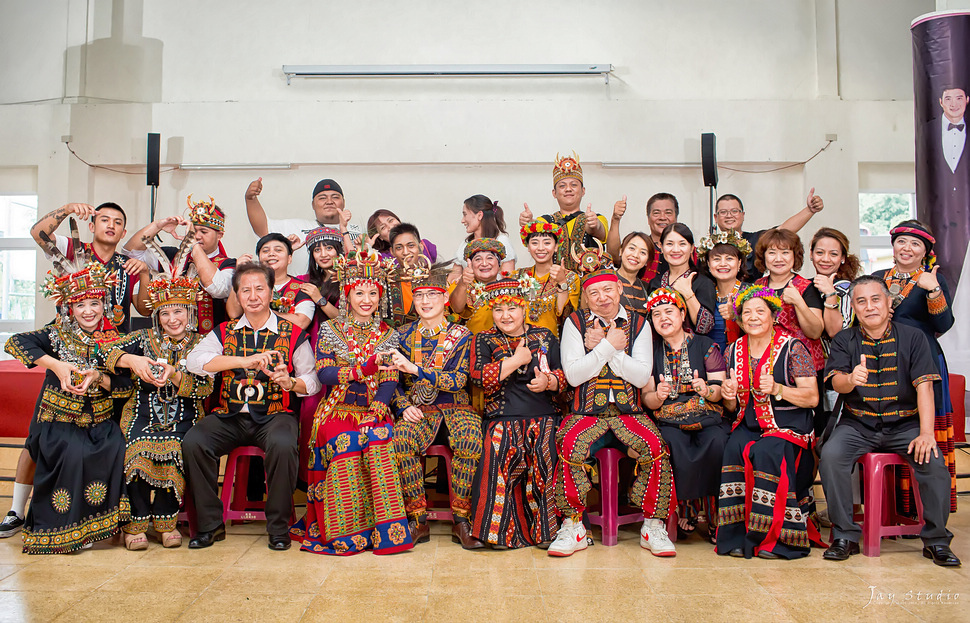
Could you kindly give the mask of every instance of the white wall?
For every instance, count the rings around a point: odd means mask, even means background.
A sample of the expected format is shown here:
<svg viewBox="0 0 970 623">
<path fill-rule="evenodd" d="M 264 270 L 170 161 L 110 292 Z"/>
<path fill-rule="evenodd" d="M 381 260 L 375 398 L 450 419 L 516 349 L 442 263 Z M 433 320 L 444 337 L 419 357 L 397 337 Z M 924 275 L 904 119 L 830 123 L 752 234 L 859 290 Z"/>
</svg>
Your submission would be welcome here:
<svg viewBox="0 0 970 623">
<path fill-rule="evenodd" d="M 227 246 L 233 254 L 248 251 L 254 241 L 245 221 L 242 196 L 249 179 L 263 175 L 265 204 L 283 216 L 306 215 L 312 185 L 323 176 L 339 180 L 358 223 L 380 206 L 395 209 L 447 252 L 457 244 L 460 201 L 478 192 L 499 200 L 513 224 L 524 200 L 535 210 L 555 208 L 549 194 L 554 154 L 577 150 L 586 170 L 587 199 L 606 214 L 624 193 L 633 205 L 623 230 L 646 228 L 642 207 L 653 192 L 670 191 L 681 199 L 684 221 L 700 230 L 706 226 L 708 196 L 698 168 L 603 168 L 600 163 L 690 163 L 699 161 L 699 133 L 716 132 L 720 160 L 736 168 L 762 170 L 807 159 L 835 132 L 839 139 L 809 164 L 771 173 L 722 172 L 718 190 L 743 196 L 751 228 L 777 224 L 801 206 L 810 186 L 825 198 L 827 209 L 808 226 L 838 226 L 857 241 L 859 163 L 896 163 L 901 187 L 911 185 L 913 153 L 909 20 L 934 8 L 931 1 L 763 0 L 729 3 L 714 0 L 581 2 L 577 0 L 474 3 L 291 0 L 288 4 L 245 1 L 42 0 L 33 4 L 2 0 L 0 56 L 0 152 L 0 167 L 35 167 L 42 213 L 69 201 L 118 201 L 132 213 L 132 227 L 146 222 L 149 196 L 142 175 L 147 131 L 162 133 L 162 163 L 293 162 L 290 171 L 162 173 L 158 214 L 181 212 L 187 194 L 211 195 L 229 211 Z M 615 70 L 608 86 L 597 78 L 296 80 L 287 87 L 281 71 L 282 64 L 563 63 L 613 63 Z M 89 162 L 139 173 L 126 175 L 88 167 L 68 155 L 60 136 L 73 135 L 73 148 Z M 40 304 L 39 322 L 50 309 Z"/>
</svg>

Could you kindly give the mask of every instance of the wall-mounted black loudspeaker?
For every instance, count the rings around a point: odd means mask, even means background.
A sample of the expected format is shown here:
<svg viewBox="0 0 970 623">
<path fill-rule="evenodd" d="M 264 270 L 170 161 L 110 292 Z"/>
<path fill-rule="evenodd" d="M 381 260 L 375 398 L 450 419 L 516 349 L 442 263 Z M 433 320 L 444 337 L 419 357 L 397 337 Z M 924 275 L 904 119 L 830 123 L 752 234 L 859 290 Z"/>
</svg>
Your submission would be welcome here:
<svg viewBox="0 0 970 623">
<path fill-rule="evenodd" d="M 160 134 L 156 133 L 149 133 L 147 136 L 147 168 L 146 181 L 147 185 L 158 187 L 159 183 L 160 155 Z"/>
<path fill-rule="evenodd" d="M 715 133 L 701 133 L 701 146 L 702 168 L 704 185 L 708 187 L 716 187 L 718 180 L 716 158 L 715 137 Z"/>
</svg>

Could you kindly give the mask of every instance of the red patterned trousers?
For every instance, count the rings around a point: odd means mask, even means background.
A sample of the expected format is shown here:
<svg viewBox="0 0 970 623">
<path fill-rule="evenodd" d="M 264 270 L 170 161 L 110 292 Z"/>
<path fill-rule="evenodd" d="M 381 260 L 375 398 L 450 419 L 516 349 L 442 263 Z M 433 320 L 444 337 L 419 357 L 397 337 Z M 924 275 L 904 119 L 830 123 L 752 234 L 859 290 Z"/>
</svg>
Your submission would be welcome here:
<svg viewBox="0 0 970 623">
<path fill-rule="evenodd" d="M 619 441 L 637 453 L 638 470 L 629 492 L 630 503 L 641 507 L 645 518 L 667 519 L 673 494 L 672 470 L 667 449 L 655 424 L 644 414 L 622 415 L 612 404 L 605 413 L 596 416 L 570 415 L 560 425 L 556 438 L 560 460 L 556 470 L 556 504 L 561 515 L 577 518 L 584 512 L 588 493 L 593 486 L 589 473 L 592 467 L 589 463 L 591 446 L 611 431 Z"/>
</svg>

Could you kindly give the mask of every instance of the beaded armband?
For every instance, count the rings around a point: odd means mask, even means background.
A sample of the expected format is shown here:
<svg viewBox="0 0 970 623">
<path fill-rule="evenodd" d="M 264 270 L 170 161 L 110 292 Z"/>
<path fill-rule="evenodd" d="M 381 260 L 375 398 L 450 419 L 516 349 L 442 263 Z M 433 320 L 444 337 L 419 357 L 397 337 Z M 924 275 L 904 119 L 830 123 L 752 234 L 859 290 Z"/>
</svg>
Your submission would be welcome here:
<svg viewBox="0 0 970 623">
<path fill-rule="evenodd" d="M 945 296 L 942 293 L 934 298 L 927 297 L 927 303 L 929 312 L 933 315 L 938 315 L 944 312 L 948 306 Z"/>
</svg>

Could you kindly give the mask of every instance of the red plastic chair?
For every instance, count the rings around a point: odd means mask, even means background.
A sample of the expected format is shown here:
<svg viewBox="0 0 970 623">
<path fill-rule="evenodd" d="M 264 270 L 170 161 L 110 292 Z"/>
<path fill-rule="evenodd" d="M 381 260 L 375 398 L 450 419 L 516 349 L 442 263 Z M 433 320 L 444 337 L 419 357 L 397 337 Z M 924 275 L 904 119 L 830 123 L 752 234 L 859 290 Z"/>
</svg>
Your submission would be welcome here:
<svg viewBox="0 0 970 623">
<path fill-rule="evenodd" d="M 452 489 L 452 463 L 453 453 L 449 446 L 440 444 L 438 445 L 432 445 L 428 447 L 422 458 L 422 465 L 424 462 L 424 458 L 432 456 L 437 457 L 440 479 L 440 466 L 444 464 L 449 494 L 449 504 L 446 508 L 436 506 L 432 508 L 430 498 L 428 501 L 427 518 L 430 520 L 437 520 L 453 522 L 454 518 L 452 507 L 454 500 L 454 493 Z"/>
<path fill-rule="evenodd" d="M 256 446 L 241 446 L 232 450 L 227 459 L 221 496 L 224 511 L 223 516 L 226 523 L 246 521 L 265 521 L 265 501 L 247 500 L 247 491 L 250 457 L 258 457 L 265 458 L 264 452 Z M 296 523 L 295 513 L 291 511 L 290 524 Z"/>
<path fill-rule="evenodd" d="M 879 557 L 882 538 L 909 535 L 919 535 L 924 524 L 922 503 L 916 480 L 912 478 L 914 497 L 918 520 L 914 521 L 910 518 L 896 514 L 895 481 L 892 475 L 891 466 L 900 466 L 899 469 L 909 470 L 909 465 L 902 457 L 894 453 L 870 453 L 861 457 L 858 462 L 862 465 L 864 490 L 864 513 L 861 518 L 863 536 L 862 553 L 868 557 Z"/>
<path fill-rule="evenodd" d="M 966 379 L 963 375 L 953 374 L 949 374 L 948 378 L 952 410 L 954 433 L 954 442 L 961 443 L 966 442 L 966 436 L 965 432 L 966 424 L 965 402 L 966 394 Z"/>
<path fill-rule="evenodd" d="M 599 469 L 600 491 L 600 512 L 588 512 L 590 524 L 601 527 L 601 543 L 606 546 L 615 546 L 618 541 L 618 526 L 643 522 L 644 518 L 642 512 L 620 515 L 618 506 L 619 490 L 619 461 L 626 455 L 618 449 L 606 447 L 598 451 L 595 456 Z M 671 541 L 676 541 L 677 535 L 677 522 L 676 507 L 672 506 L 667 522 L 668 535 Z"/>
</svg>

